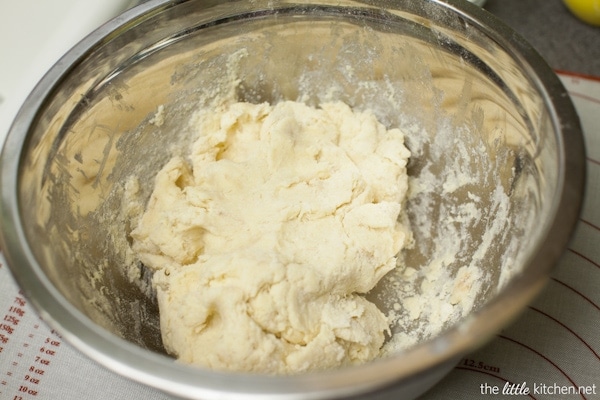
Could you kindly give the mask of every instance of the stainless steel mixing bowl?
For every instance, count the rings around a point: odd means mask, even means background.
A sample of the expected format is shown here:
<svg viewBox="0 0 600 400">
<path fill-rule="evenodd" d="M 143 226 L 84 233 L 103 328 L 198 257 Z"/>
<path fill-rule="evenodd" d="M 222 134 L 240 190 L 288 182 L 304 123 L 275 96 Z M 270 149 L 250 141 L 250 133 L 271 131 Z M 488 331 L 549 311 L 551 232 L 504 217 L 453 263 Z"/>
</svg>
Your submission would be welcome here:
<svg viewBox="0 0 600 400">
<path fill-rule="evenodd" d="M 460 0 L 332 0 L 174 1 L 154 0 L 124 13 L 82 40 L 51 69 L 26 100 L 11 129 L 1 156 L 1 185 L 2 249 L 15 277 L 42 317 L 76 348 L 119 374 L 180 396 L 190 398 L 338 398 L 352 396 L 414 398 L 449 371 L 459 357 L 483 343 L 515 317 L 542 288 L 551 269 L 565 247 L 578 216 L 584 183 L 584 151 L 578 119 L 568 96 L 553 72 L 523 39 L 480 8 Z M 126 275 L 129 224 L 123 207 L 125 182 L 132 173 L 142 177 L 142 194 L 148 197 L 153 175 L 171 155 L 183 151 L 190 139 L 185 121 L 197 107 L 206 107 L 225 94 L 249 102 L 296 100 L 317 104 L 326 99 L 340 99 L 358 109 L 373 109 L 384 124 L 404 128 L 412 155 L 409 171 L 413 188 L 407 207 L 417 244 L 404 255 L 408 266 L 422 272 L 445 246 L 453 251 L 440 278 L 452 282 L 460 266 L 471 265 L 483 272 L 473 310 L 432 337 L 422 337 L 421 344 L 361 366 L 294 376 L 273 376 L 215 372 L 178 364 L 162 350 L 155 299 Z M 384 283 L 369 295 L 384 308 L 400 294 Z M 147 272 L 140 266 L 138 281 L 147 283 Z"/>
</svg>

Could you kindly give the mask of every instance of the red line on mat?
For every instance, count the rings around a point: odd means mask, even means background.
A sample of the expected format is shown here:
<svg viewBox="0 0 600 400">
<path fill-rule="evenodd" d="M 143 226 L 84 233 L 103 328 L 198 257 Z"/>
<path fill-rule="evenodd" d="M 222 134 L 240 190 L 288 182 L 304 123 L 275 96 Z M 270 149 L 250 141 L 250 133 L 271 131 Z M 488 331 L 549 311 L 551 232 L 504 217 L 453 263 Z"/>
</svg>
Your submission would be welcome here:
<svg viewBox="0 0 600 400">
<path fill-rule="evenodd" d="M 567 330 L 586 346 L 594 355 L 598 360 L 600 360 L 600 356 L 596 352 L 585 340 L 570 328 L 559 320 L 543 311 L 531 306 L 529 306 L 530 309 L 539 313 L 543 315 L 552 320 Z"/>
<path fill-rule="evenodd" d="M 527 345 L 516 340 L 503 335 L 497 335 L 497 337 L 507 340 L 525 348 L 530 351 L 536 354 L 545 360 L 553 366 L 565 377 L 572 383 L 572 385 L 576 387 L 577 385 L 562 369 L 551 360 L 536 350 Z M 587 400 L 585 396 L 580 393 L 581 399 Z"/>
<path fill-rule="evenodd" d="M 600 82 L 600 77 L 598 76 L 590 75 L 576 72 L 561 70 L 555 70 L 556 73 L 560 75 L 571 76 L 569 77 L 587 79 L 591 80 L 598 81 Z"/>
<path fill-rule="evenodd" d="M 570 96 L 572 96 L 584 99 L 591 102 L 600 104 L 600 99 L 584 94 L 569 90 L 568 92 Z"/>
<path fill-rule="evenodd" d="M 599 264 L 593 260 L 579 252 L 571 248 L 568 248 L 567 250 L 580 257 L 592 264 L 598 268 L 600 268 L 600 264 Z"/>
<path fill-rule="evenodd" d="M 574 292 L 580 296 L 588 302 L 599 311 L 600 311 L 600 306 L 595 303 L 589 298 L 574 288 L 567 284 L 553 277 L 550 279 L 560 284 Z"/>
<path fill-rule="evenodd" d="M 591 227 L 596 230 L 600 231 L 600 226 L 598 226 L 589 221 L 580 218 L 580 221 L 585 224 Z"/>
</svg>

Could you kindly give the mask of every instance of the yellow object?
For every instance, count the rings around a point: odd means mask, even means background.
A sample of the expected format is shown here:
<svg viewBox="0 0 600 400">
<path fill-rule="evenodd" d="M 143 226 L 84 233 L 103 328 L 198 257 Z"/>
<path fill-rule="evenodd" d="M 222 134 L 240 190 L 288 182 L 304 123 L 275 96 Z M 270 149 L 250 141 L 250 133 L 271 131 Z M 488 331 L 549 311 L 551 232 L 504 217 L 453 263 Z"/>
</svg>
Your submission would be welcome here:
<svg viewBox="0 0 600 400">
<path fill-rule="evenodd" d="M 600 26 L 600 0 L 563 0 L 565 4 L 572 13 L 580 19 L 585 22 L 591 25 Z"/>
</svg>

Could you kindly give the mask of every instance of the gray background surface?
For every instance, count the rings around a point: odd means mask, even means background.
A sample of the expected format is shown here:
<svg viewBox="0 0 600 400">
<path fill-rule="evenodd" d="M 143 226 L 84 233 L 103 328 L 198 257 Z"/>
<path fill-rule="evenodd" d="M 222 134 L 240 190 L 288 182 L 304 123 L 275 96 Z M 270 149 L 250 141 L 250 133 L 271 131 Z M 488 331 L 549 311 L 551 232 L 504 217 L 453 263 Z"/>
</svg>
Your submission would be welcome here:
<svg viewBox="0 0 600 400">
<path fill-rule="evenodd" d="M 600 27 L 591 26 L 581 21 L 571 14 L 561 0 L 488 0 L 483 8 L 496 16 L 526 39 L 546 60 L 553 69 L 573 72 L 600 77 Z"/>
</svg>

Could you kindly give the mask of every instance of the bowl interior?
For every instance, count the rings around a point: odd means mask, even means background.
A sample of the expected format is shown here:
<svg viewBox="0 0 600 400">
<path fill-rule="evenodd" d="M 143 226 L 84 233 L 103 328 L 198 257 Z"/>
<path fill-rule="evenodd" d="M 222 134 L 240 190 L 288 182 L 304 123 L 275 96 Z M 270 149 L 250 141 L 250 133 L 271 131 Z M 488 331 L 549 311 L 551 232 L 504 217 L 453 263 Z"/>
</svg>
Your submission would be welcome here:
<svg viewBox="0 0 600 400">
<path fill-rule="evenodd" d="M 141 198 L 150 196 L 153 176 L 171 156 L 184 153 L 193 139 L 187 121 L 198 107 L 211 107 L 227 98 L 257 103 L 296 100 L 314 105 L 340 99 L 356 109 L 371 109 L 386 126 L 403 128 L 412 157 L 409 166 L 411 192 L 406 206 L 416 245 L 402 254 L 406 267 L 389 274 L 368 297 L 394 318 L 394 336 L 402 349 L 440 334 L 490 302 L 522 274 L 542 274 L 549 266 L 533 270 L 528 264 L 550 226 L 561 186 L 560 141 L 549 100 L 529 66 L 511 49 L 457 9 L 432 1 L 376 2 L 326 1 L 300 3 L 289 1 L 184 2 L 158 6 L 93 43 L 81 54 L 70 54 L 71 67 L 60 76 L 36 114 L 21 155 L 18 192 L 20 214 L 27 241 L 41 269 L 63 297 L 95 323 L 118 336 L 154 352 L 163 353 L 156 300 L 149 285 L 150 275 L 130 252 L 131 210 L 127 183 L 132 174 L 141 178 Z M 422 303 L 416 318 L 411 304 Z"/>
</svg>

